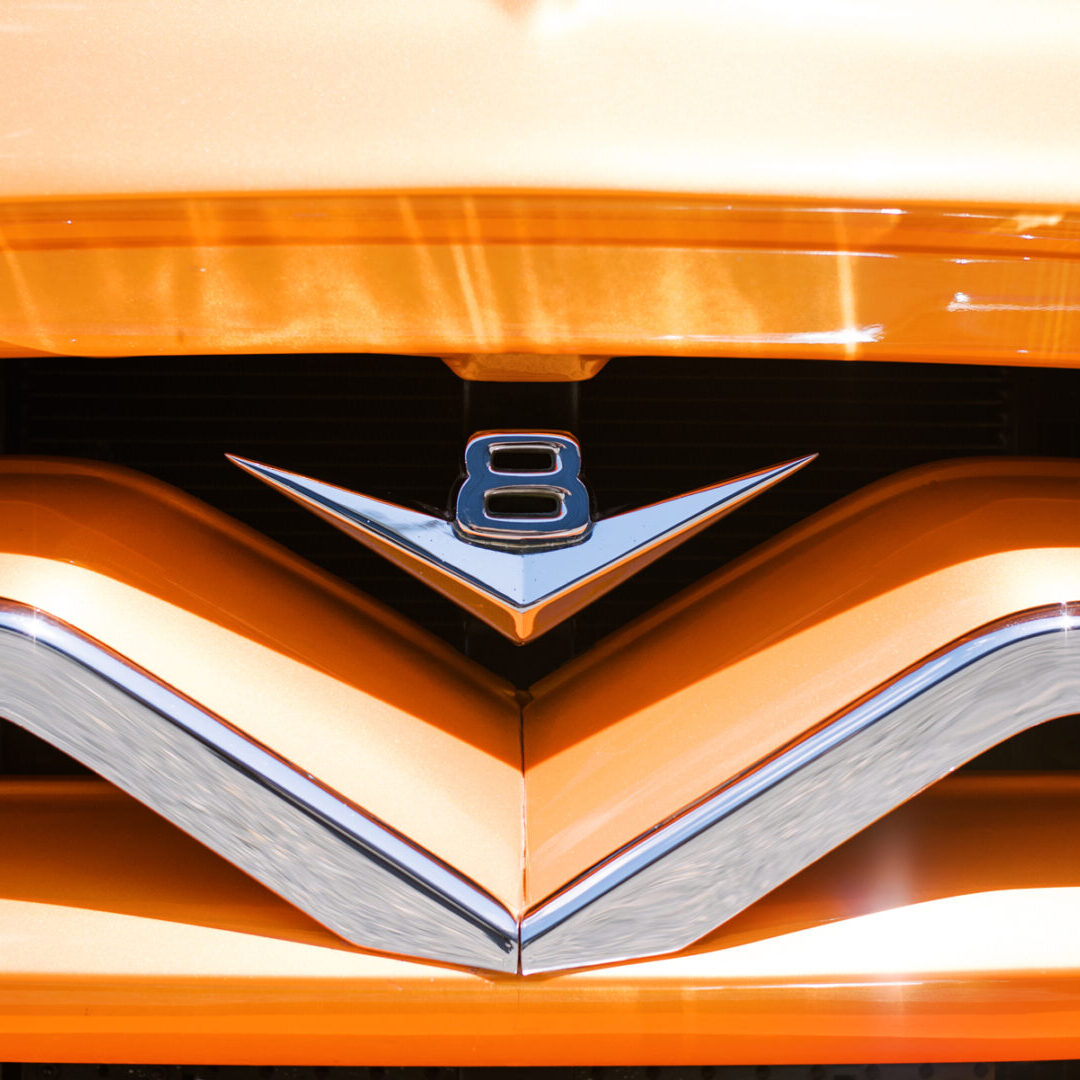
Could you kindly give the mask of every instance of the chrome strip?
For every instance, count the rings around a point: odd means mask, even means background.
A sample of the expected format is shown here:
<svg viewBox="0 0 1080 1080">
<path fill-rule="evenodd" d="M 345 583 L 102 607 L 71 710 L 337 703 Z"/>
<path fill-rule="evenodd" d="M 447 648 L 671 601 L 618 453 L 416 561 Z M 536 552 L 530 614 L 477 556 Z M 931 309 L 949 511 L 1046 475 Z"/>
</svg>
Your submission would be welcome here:
<svg viewBox="0 0 1080 1080">
<path fill-rule="evenodd" d="M 26 605 L 0 599 L 0 714 L 60 748 L 154 809 L 347 940 L 361 946 L 459 964 L 509 971 L 517 968 L 517 924 L 511 914 L 477 886 L 230 725 L 71 626 Z"/>
<path fill-rule="evenodd" d="M 1080 710 L 1080 633 L 1080 605 L 1064 604 L 990 627 L 924 662 L 765 764 L 618 852 L 523 919 L 521 938 L 523 972 L 537 972 L 671 952 L 701 937 L 903 801 L 997 742 L 1046 720 Z"/>
</svg>

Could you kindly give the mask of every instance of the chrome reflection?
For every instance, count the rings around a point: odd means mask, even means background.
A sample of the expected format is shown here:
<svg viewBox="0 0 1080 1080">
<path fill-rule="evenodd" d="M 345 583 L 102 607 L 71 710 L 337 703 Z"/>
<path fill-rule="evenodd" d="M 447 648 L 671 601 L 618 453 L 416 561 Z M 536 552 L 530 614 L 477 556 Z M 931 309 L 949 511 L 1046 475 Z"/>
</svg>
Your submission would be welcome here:
<svg viewBox="0 0 1080 1080">
<path fill-rule="evenodd" d="M 583 540 L 591 528 L 590 498 L 580 477 L 581 455 L 577 441 L 564 433 L 500 433 L 475 434 L 467 443 L 465 454 L 466 476 L 457 494 L 455 524 L 464 539 L 480 546 L 531 549 L 563 546 Z M 517 513 L 497 513 L 499 496 L 515 498 L 521 506 Z M 515 468 L 504 464 L 504 459 L 515 457 L 525 465 Z M 529 512 L 528 508 L 550 503 L 548 512 Z"/>
<path fill-rule="evenodd" d="M 920 664 L 792 746 L 611 857 L 525 917 L 521 931 L 522 971 L 537 972 L 634 958 L 677 950 L 706 934 L 885 813 L 984 750 L 1018 732 L 1080 708 L 1080 604 L 1038 610 L 983 629 Z"/>
<path fill-rule="evenodd" d="M 467 879 L 235 728 L 71 626 L 26 605 L 0 599 L 0 714 L 54 745 L 136 797 L 348 941 L 361 946 L 452 963 L 508 971 L 517 968 L 517 926 L 512 914 Z"/>
<path fill-rule="evenodd" d="M 536 523 L 530 544 L 520 519 L 500 521 L 483 511 L 483 495 L 498 486 L 510 487 L 509 474 L 498 472 L 466 499 L 467 519 L 464 526 L 434 515 L 416 511 L 271 466 L 228 455 L 235 464 L 386 557 L 520 644 L 540 636 L 675 546 L 813 461 L 816 453 L 666 500 L 590 523 L 587 517 L 587 496 L 577 476 L 577 444 L 569 436 L 559 435 L 561 466 L 556 463 L 548 473 L 528 473 L 538 489 L 555 488 L 551 477 L 559 476 L 561 516 Z M 470 479 L 483 468 L 482 458 L 500 444 L 538 445 L 546 440 L 554 455 L 553 433 L 486 433 L 470 440 Z M 481 544 L 473 534 L 482 520 Z"/>
</svg>

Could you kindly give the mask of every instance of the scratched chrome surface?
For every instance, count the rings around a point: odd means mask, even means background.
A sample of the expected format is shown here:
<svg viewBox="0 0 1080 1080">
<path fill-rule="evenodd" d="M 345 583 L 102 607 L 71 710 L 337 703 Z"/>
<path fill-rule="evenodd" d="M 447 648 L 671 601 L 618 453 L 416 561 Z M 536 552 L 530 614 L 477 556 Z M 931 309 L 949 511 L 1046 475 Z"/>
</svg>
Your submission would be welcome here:
<svg viewBox="0 0 1080 1080">
<path fill-rule="evenodd" d="M 806 739 L 600 866 L 522 920 L 522 969 L 526 974 L 671 952 L 703 936 L 882 815 L 990 746 L 1033 725 L 1080 709 L 1080 606 L 1073 604 L 1037 611 L 981 632 L 920 665 Z"/>
<path fill-rule="evenodd" d="M 517 967 L 516 924 L 507 911 L 467 881 L 209 713 L 73 629 L 27 606 L 0 600 L 0 713 L 94 769 L 349 941 L 362 946 L 458 964 L 512 971 Z"/>
</svg>

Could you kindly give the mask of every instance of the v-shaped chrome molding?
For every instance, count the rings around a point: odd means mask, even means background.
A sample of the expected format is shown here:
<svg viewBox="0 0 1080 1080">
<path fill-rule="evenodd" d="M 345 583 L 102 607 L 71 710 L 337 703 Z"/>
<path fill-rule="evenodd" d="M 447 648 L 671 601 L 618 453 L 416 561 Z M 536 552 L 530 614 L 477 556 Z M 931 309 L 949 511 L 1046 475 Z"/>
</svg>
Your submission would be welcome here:
<svg viewBox="0 0 1080 1080">
<path fill-rule="evenodd" d="M 1080 707 L 1080 604 L 1044 609 L 991 626 L 932 658 L 752 771 L 612 856 L 520 920 L 467 879 L 190 700 L 69 626 L 23 605 L 0 600 L 0 709 L 4 715 L 65 751 L 129 792 L 342 936 L 360 946 L 494 970 L 536 973 L 669 952 L 691 943 L 912 795 L 1003 738 Z M 845 777 L 844 799 L 835 798 L 836 777 Z"/>
<path fill-rule="evenodd" d="M 502 905 L 456 871 L 249 736 L 75 628 L 25 605 L 0 599 L 0 714 L 49 742 L 124 789 L 347 940 L 376 949 L 497 970 L 516 971 L 518 949 L 516 920 Z"/>
<path fill-rule="evenodd" d="M 679 544 L 813 461 L 816 453 L 676 497 L 589 523 L 586 513 L 575 535 L 553 540 L 549 528 L 535 533 L 532 547 L 527 543 L 528 531 L 501 529 L 514 540 L 479 542 L 482 533 L 462 528 L 465 501 L 459 496 L 457 521 L 413 510 L 248 459 L 227 455 L 233 463 L 397 564 L 520 644 L 535 639 Z M 501 448 L 551 439 L 551 433 L 496 433 L 472 438 L 467 455 L 482 438 Z M 566 488 L 550 483 L 536 484 L 546 473 L 528 473 L 534 491 L 537 486 L 568 503 Z M 528 491 L 511 483 L 523 474 L 497 473 L 505 482 L 497 490 Z M 567 450 L 577 446 L 567 435 L 557 437 Z M 526 524 L 527 518 L 489 519 L 492 526 L 503 520 Z M 556 469 L 550 474 L 567 484 Z M 499 536 L 497 527 L 486 534 Z M 547 524 L 539 517 L 534 526 Z"/>
<path fill-rule="evenodd" d="M 690 943 L 732 917 L 892 809 L 996 743 L 1047 720 L 1080 709 L 1080 604 L 1047 607 L 986 627 L 919 664 L 808 735 L 605 860 L 523 918 L 521 930 L 522 971 L 538 972 L 659 954 Z"/>
</svg>

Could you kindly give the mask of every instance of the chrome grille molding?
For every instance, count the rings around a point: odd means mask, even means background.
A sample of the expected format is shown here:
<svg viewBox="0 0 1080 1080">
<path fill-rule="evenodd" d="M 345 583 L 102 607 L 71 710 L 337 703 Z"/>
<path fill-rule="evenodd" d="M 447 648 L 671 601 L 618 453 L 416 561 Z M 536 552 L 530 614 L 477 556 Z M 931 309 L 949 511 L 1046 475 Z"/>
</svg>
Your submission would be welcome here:
<svg viewBox="0 0 1080 1080">
<path fill-rule="evenodd" d="M 1034 611 L 985 629 L 941 652 L 745 776 L 624 850 L 523 919 L 520 926 L 521 968 L 527 974 L 673 951 L 706 933 L 907 798 L 988 747 L 1035 724 L 1080 709 L 1080 603 Z M 0 600 L 0 706 L 6 715 L 118 785 L 351 942 L 370 948 L 497 970 L 518 969 L 518 925 L 506 910 L 460 876 L 204 709 L 70 626 L 22 604 Z"/>
<path fill-rule="evenodd" d="M 461 876 L 222 720 L 71 626 L 22 604 L 0 599 L 0 710 L 5 716 L 69 754 L 151 807 L 347 940 L 367 947 L 452 963 L 506 970 L 517 969 L 517 925 L 501 906 Z"/>
<path fill-rule="evenodd" d="M 520 921 L 458 874 L 215 716 L 74 628 L 24 604 L 0 603 L 0 707 L 8 717 L 111 780 L 351 942 L 370 948 L 494 970 L 517 970 L 528 974 L 673 951 L 700 937 L 901 802 L 991 745 L 1038 723 L 1080 709 L 1080 603 L 1039 609 L 982 629 L 904 674 L 752 771 L 620 852 Z"/>
<path fill-rule="evenodd" d="M 1080 710 L 1080 604 L 1063 604 L 1057 608 L 1044 608 L 985 628 L 914 668 L 751 772 L 613 856 L 522 920 L 522 970 L 537 972 L 674 951 L 709 932 L 882 815 L 998 742 L 1040 723 Z"/>
</svg>

